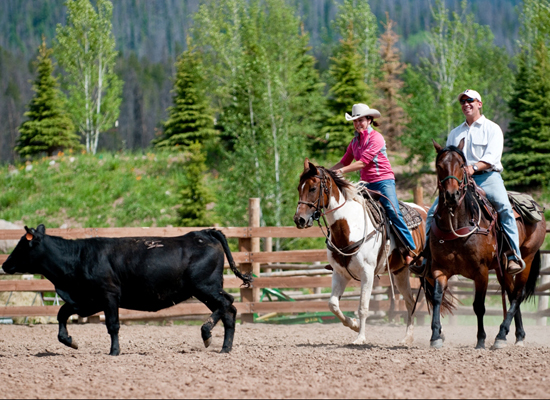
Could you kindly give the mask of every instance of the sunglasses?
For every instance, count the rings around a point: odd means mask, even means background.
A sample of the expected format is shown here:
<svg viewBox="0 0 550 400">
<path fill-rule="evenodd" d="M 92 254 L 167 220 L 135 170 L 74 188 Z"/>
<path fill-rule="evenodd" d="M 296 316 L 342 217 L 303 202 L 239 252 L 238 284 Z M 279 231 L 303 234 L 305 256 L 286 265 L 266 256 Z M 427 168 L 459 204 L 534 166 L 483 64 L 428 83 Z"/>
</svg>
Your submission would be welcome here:
<svg viewBox="0 0 550 400">
<path fill-rule="evenodd" d="M 465 99 L 460 99 L 460 104 L 463 105 L 467 102 L 468 103 L 472 103 L 476 100 L 473 98 L 467 98 Z"/>
</svg>

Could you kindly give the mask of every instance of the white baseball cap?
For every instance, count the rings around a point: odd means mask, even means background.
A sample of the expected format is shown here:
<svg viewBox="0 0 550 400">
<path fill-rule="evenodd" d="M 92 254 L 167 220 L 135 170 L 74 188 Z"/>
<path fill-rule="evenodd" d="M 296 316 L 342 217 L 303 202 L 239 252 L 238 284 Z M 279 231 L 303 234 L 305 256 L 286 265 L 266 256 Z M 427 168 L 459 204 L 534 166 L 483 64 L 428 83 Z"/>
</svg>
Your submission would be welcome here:
<svg viewBox="0 0 550 400">
<path fill-rule="evenodd" d="M 359 118 L 363 116 L 369 116 L 373 118 L 379 118 L 382 116 L 378 110 L 369 108 L 366 104 L 358 103 L 360 104 L 353 104 L 352 111 L 351 115 L 345 112 L 345 117 L 347 121 L 351 121 Z"/>
<path fill-rule="evenodd" d="M 469 97 L 477 100 L 480 102 L 482 101 L 481 98 L 480 94 L 476 91 L 471 89 L 466 89 L 466 90 L 458 95 L 458 100 L 460 101 L 461 97 L 465 95 Z"/>
</svg>

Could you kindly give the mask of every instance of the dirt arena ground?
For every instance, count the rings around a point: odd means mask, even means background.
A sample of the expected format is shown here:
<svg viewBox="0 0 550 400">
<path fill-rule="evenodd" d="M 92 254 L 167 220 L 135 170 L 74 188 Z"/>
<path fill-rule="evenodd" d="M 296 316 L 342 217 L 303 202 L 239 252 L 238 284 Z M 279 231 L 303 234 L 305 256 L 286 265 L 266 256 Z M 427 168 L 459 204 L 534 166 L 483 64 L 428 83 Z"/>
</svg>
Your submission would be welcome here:
<svg viewBox="0 0 550 400">
<path fill-rule="evenodd" d="M 398 345 L 404 333 L 404 326 L 387 324 L 369 325 L 369 345 L 359 346 L 349 345 L 355 338 L 355 333 L 339 324 L 276 325 L 246 324 L 237 327 L 233 353 L 220 355 L 224 328 L 216 326 L 211 348 L 205 349 L 200 338 L 200 327 L 185 325 L 160 326 L 156 325 L 122 325 L 120 333 L 121 355 L 117 357 L 108 356 L 110 340 L 103 324 L 69 325 L 69 332 L 81 347 L 76 351 L 57 342 L 57 325 L 38 325 L 30 326 L 0 325 L 0 378 L 3 398 L 330 398 L 547 398 L 550 391 L 550 327 L 526 326 L 527 339 L 525 348 L 511 346 L 502 350 L 474 350 L 476 328 L 472 326 L 458 326 L 445 329 L 447 339 L 443 350 L 429 349 L 429 326 L 415 327 L 415 343 L 409 348 Z M 486 327 L 490 345 L 496 335 L 498 327 Z"/>
</svg>

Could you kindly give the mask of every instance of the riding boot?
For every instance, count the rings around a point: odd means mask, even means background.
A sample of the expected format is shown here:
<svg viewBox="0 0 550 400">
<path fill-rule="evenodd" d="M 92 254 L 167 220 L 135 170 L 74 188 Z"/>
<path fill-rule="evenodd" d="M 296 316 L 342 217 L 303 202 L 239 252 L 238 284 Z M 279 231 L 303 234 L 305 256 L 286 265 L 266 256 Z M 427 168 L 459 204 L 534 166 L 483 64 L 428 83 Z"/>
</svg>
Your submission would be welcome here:
<svg viewBox="0 0 550 400">
<path fill-rule="evenodd" d="M 419 265 L 415 263 L 409 264 L 409 270 L 410 272 L 420 276 L 424 275 L 427 266 L 429 261 L 431 260 L 431 252 L 428 238 L 427 238 L 425 247 L 424 248 L 421 254 L 423 258 L 422 262 L 420 266 Z"/>
<path fill-rule="evenodd" d="M 526 267 L 525 263 L 519 256 L 518 258 L 514 251 L 514 254 L 507 257 L 507 262 L 506 269 L 505 269 L 507 273 L 513 276 L 518 274 L 524 271 Z"/>
<path fill-rule="evenodd" d="M 524 271 L 526 266 L 524 261 L 511 248 L 507 250 L 503 251 L 503 270 L 507 272 L 509 275 L 514 276 Z"/>
</svg>

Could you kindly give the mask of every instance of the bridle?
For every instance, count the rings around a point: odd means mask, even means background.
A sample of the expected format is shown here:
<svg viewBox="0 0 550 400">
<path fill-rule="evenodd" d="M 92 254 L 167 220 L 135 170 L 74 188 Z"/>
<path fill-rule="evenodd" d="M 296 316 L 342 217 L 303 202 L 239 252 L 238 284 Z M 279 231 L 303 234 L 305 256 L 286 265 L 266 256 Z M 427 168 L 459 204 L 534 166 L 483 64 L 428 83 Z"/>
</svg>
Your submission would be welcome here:
<svg viewBox="0 0 550 400">
<path fill-rule="evenodd" d="M 454 215 L 453 211 L 461 205 L 465 197 L 468 190 L 468 186 L 470 177 L 468 176 L 465 161 L 463 158 L 464 163 L 460 167 L 463 171 L 463 179 L 461 180 L 454 175 L 450 175 L 438 181 L 438 189 L 441 194 L 444 190 L 443 183 L 449 179 L 453 179 L 457 181 L 459 185 L 458 190 L 462 193 L 455 207 L 453 207 L 447 204 L 446 198 L 444 196 L 444 205 L 447 207 L 449 220 L 449 225 L 452 232 L 457 238 L 465 238 L 473 234 L 480 229 L 481 215 L 482 214 L 479 203 L 474 201 L 478 208 L 478 220 L 472 229 L 468 229 L 467 233 L 463 235 L 456 232 L 453 226 L 452 219 Z M 448 148 L 441 151 L 436 159 L 436 163 L 444 152 L 454 152 L 459 153 L 451 148 Z M 459 231 L 462 229 L 456 229 Z"/>
<path fill-rule="evenodd" d="M 464 199 L 467 191 L 468 177 L 465 163 L 460 166 L 463 171 L 463 179 L 461 180 L 454 175 L 450 175 L 438 181 L 438 189 L 440 193 L 444 191 L 443 183 L 450 179 L 453 179 L 457 181 L 459 185 L 458 189 L 461 193 L 459 200 L 455 208 L 459 207 Z M 444 203 L 448 208 L 452 215 L 452 207 L 448 205 L 444 197 Z M 447 150 L 444 152 L 451 151 L 453 150 Z M 437 164 L 437 159 L 436 162 Z"/>
<path fill-rule="evenodd" d="M 352 257 L 359 253 L 360 250 L 363 243 L 378 233 L 377 229 L 373 230 L 369 235 L 366 234 L 367 230 L 367 221 L 368 215 L 364 207 L 365 224 L 363 236 L 361 240 L 342 249 L 335 246 L 331 239 L 330 230 L 327 222 L 324 217 L 344 206 L 347 202 L 347 198 L 344 197 L 344 202 L 340 205 L 330 210 L 323 212 L 322 210 L 328 205 L 323 201 L 321 205 L 321 198 L 325 194 L 329 197 L 332 190 L 332 180 L 327 177 L 325 170 L 320 168 L 317 170 L 321 173 L 312 177 L 320 179 L 320 186 L 319 195 L 316 201 L 310 202 L 299 200 L 297 204 L 303 204 L 315 209 L 312 219 L 316 221 L 326 239 L 327 247 L 334 250 L 342 256 L 347 257 Z M 353 275 L 346 264 L 345 268 L 350 276 L 356 281 L 360 281 L 360 279 Z M 320 221 L 321 217 L 324 220 L 322 225 Z M 322 228 L 324 223 L 325 229 Z M 352 251 L 349 253 L 346 251 Z"/>
<path fill-rule="evenodd" d="M 323 169 L 319 169 L 320 174 L 312 177 L 320 179 L 320 188 L 318 197 L 315 202 L 310 202 L 299 200 L 297 204 L 302 204 L 306 205 L 315 209 L 315 210 L 312 216 L 312 220 L 319 222 L 320 218 L 326 215 L 335 211 L 345 205 L 348 199 L 345 199 L 343 203 L 337 207 L 325 212 L 322 211 L 327 205 L 320 203 L 324 193 L 329 197 L 332 190 L 332 180 L 328 179 L 327 175 Z M 327 181 L 329 182 L 327 185 Z"/>
</svg>

